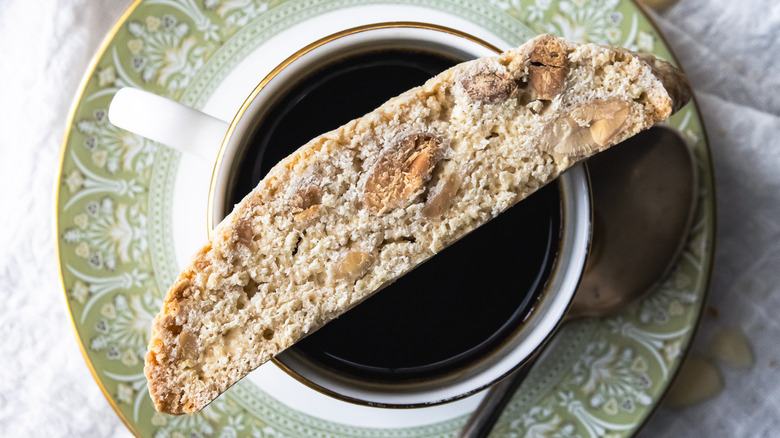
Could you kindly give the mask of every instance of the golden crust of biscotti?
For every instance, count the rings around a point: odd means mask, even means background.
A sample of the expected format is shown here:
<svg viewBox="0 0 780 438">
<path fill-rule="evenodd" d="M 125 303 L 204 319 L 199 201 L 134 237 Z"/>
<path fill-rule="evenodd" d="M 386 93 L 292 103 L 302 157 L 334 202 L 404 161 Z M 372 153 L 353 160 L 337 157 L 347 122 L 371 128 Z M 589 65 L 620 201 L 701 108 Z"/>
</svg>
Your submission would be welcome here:
<svg viewBox="0 0 780 438">
<path fill-rule="evenodd" d="M 572 165 L 666 118 L 691 95 L 683 76 L 667 63 L 623 50 L 591 45 L 578 45 L 545 34 L 497 56 L 460 64 L 391 100 L 365 116 L 314 139 L 280 162 L 216 229 L 210 241 L 192 258 L 168 293 L 160 314 L 154 319 L 145 369 L 152 398 L 158 411 L 175 414 L 197 412 L 244 375 L 549 182 Z"/>
</svg>

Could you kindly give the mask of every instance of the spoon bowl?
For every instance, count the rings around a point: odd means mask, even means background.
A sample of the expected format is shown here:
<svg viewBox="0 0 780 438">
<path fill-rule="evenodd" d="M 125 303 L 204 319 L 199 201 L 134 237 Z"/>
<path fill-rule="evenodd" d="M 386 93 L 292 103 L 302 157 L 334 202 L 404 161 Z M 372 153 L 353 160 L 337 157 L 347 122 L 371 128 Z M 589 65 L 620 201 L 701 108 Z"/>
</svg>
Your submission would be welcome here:
<svg viewBox="0 0 780 438">
<path fill-rule="evenodd" d="M 654 127 L 631 138 L 617 146 L 595 156 L 588 161 L 594 208 L 593 242 L 590 256 L 567 318 L 609 315 L 621 310 L 654 289 L 657 284 L 666 277 L 683 247 L 693 218 L 697 175 L 692 153 L 678 133 L 669 128 Z"/>
</svg>

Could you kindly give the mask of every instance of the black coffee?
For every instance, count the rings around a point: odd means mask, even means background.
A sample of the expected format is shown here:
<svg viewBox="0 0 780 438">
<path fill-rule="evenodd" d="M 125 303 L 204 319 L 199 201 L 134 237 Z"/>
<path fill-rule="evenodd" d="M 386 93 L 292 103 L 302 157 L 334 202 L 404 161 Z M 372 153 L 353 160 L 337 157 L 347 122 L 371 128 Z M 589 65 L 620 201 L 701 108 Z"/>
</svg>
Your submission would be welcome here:
<svg viewBox="0 0 780 438">
<path fill-rule="evenodd" d="M 291 349 L 308 360 L 347 376 L 378 381 L 409 381 L 451 372 L 475 362 L 495 348 L 520 326 L 533 307 L 554 264 L 560 237 L 560 200 L 557 185 L 549 185 L 444 251 L 368 300 L 297 344 Z M 459 61 L 427 52 L 390 50 L 354 56 L 311 74 L 279 99 L 258 127 L 250 144 L 240 159 L 234 186 L 228 197 L 230 205 L 239 202 L 276 163 L 313 137 L 337 127 L 372 110 L 391 97 L 420 84 Z"/>
</svg>

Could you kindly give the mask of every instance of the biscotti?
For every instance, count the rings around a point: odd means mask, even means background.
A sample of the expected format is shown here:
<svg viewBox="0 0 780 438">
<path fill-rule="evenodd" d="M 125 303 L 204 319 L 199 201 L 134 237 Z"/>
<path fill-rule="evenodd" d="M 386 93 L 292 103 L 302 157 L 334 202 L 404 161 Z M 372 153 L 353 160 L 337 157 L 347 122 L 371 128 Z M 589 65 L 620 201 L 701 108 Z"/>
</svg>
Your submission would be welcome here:
<svg viewBox="0 0 780 438">
<path fill-rule="evenodd" d="M 211 239 L 188 263 L 166 296 L 162 310 L 154 320 L 145 371 L 157 410 L 175 414 L 196 412 L 252 370 L 524 198 L 574 164 L 665 119 L 691 97 L 684 76 L 668 63 L 620 49 L 574 44 L 545 34 L 500 55 L 460 64 L 389 101 L 367 115 L 312 140 L 277 165 L 216 229 Z"/>
</svg>

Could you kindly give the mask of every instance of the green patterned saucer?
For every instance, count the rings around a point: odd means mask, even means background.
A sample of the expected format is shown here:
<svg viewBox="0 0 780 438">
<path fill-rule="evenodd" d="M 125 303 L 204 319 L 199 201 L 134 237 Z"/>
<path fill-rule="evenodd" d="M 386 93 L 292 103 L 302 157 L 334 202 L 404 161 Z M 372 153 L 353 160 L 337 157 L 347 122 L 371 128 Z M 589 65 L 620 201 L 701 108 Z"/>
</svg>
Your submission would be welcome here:
<svg viewBox="0 0 780 438">
<path fill-rule="evenodd" d="M 106 109 L 117 89 L 127 86 L 142 88 L 229 120 L 256 83 L 282 59 L 309 43 L 339 30 L 375 22 L 420 20 L 462 30 L 501 47 L 516 46 L 539 32 L 554 33 L 576 41 L 618 45 L 670 59 L 671 55 L 658 32 L 635 5 L 627 0 L 162 0 L 136 0 L 105 40 L 89 70 L 66 130 L 56 204 L 57 241 L 62 280 L 72 318 L 87 363 L 113 408 L 135 435 L 154 437 L 440 437 L 455 435 L 481 398 L 481 394 L 440 406 L 409 410 L 375 409 L 337 401 L 301 385 L 272 364 L 262 366 L 197 415 L 174 417 L 154 412 L 142 371 L 150 324 L 179 268 L 206 235 L 206 199 L 211 166 L 114 127 L 107 122 Z M 714 181 L 709 148 L 695 103 L 689 105 L 669 120 L 695 150 L 700 177 L 698 207 L 692 231 L 683 254 L 670 276 L 646 299 L 617 316 L 568 324 L 556 335 L 547 354 L 516 393 L 493 432 L 493 436 L 584 437 L 620 437 L 633 435 L 653 411 L 678 369 L 701 314 L 712 267 L 715 228 Z M 203 222 L 190 220 L 185 217 L 203 217 Z"/>
</svg>

